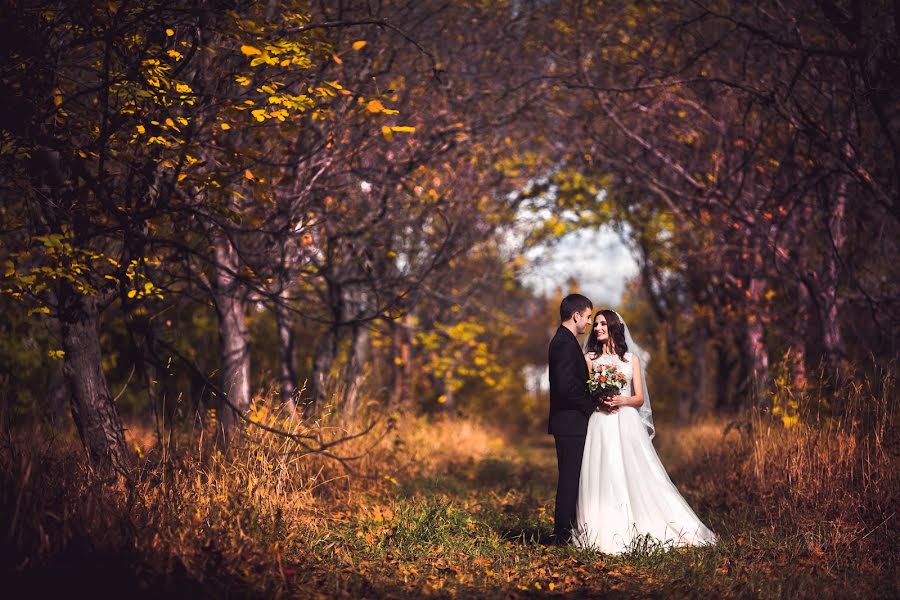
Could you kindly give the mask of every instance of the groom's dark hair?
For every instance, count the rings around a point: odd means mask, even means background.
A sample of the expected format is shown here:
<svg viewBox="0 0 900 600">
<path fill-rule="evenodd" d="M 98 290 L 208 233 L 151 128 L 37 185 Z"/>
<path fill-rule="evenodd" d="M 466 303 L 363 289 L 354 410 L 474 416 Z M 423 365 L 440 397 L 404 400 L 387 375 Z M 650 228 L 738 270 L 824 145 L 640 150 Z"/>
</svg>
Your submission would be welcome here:
<svg viewBox="0 0 900 600">
<path fill-rule="evenodd" d="M 585 296 L 575 293 L 577 294 L 571 294 L 562 299 L 560 306 L 560 317 L 562 322 L 568 321 L 572 317 L 574 313 L 579 313 L 589 308 L 593 308 L 592 302 Z"/>
</svg>

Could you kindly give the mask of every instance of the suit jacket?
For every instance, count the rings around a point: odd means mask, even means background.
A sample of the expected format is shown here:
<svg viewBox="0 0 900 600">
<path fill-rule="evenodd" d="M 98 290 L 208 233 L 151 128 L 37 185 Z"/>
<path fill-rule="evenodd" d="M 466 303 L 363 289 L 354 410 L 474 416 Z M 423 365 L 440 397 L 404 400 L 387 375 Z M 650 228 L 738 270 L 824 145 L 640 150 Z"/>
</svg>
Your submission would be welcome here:
<svg viewBox="0 0 900 600">
<path fill-rule="evenodd" d="M 574 334 L 565 327 L 560 326 L 550 343 L 548 356 L 550 387 L 550 408 L 548 433 L 555 435 L 586 435 L 588 420 L 595 408 L 595 404 L 590 394 L 587 384 L 589 373 L 582 351 Z"/>
</svg>

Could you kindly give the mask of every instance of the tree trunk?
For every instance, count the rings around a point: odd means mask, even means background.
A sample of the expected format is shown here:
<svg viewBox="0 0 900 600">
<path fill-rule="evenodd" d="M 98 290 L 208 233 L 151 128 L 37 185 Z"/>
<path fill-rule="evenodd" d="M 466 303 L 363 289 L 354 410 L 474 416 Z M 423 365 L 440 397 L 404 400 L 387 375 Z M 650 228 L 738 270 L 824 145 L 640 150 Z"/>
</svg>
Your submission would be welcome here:
<svg viewBox="0 0 900 600">
<path fill-rule="evenodd" d="M 337 353 L 337 335 L 334 325 L 325 332 L 317 345 L 313 360 L 313 368 L 311 390 L 311 401 L 305 405 L 305 416 L 312 416 L 319 411 L 329 392 L 329 386 L 330 372 Z"/>
<path fill-rule="evenodd" d="M 730 384 L 734 363 L 729 356 L 728 346 L 720 340 L 716 345 L 716 371 L 715 375 L 716 387 L 716 391 L 715 408 L 717 413 L 733 413 L 736 407 L 735 404 L 734 394 Z"/>
<path fill-rule="evenodd" d="M 68 385 L 62 368 L 57 366 L 58 362 L 53 368 L 47 381 L 46 404 L 47 408 L 46 412 L 48 420 L 54 424 L 61 423 L 65 416 L 66 408 L 71 405 L 69 394 Z"/>
<path fill-rule="evenodd" d="M 64 358 L 63 370 L 69 389 L 72 415 L 80 437 L 96 470 L 104 476 L 130 478 L 130 469 L 133 465 L 133 457 L 126 444 L 123 425 L 112 399 L 102 367 L 99 334 L 99 312 L 95 299 L 65 288 L 61 293 L 60 320 Z"/>
<path fill-rule="evenodd" d="M 808 241 L 802 241 L 797 250 L 798 271 L 800 275 L 796 284 L 797 296 L 797 303 L 795 325 L 792 330 L 792 337 L 790 349 L 791 368 L 791 382 L 794 389 L 802 393 L 808 388 L 807 362 L 808 362 L 807 344 L 810 328 L 810 313 L 813 308 L 813 303 L 808 286 L 809 252 Z M 795 239 L 802 239 L 800 236 Z"/>
<path fill-rule="evenodd" d="M 352 418 L 357 415 L 360 403 L 360 395 L 363 379 L 365 374 L 364 369 L 369 353 L 369 343 L 370 335 L 367 327 L 356 324 L 353 328 L 351 350 L 346 371 L 344 406 L 345 415 Z"/>
<path fill-rule="evenodd" d="M 367 303 L 364 291 L 356 286 L 345 286 L 342 290 L 344 294 L 343 302 L 344 316 L 344 322 L 353 323 L 350 327 L 351 340 L 347 362 L 345 369 L 342 404 L 344 416 L 352 418 L 357 415 L 360 405 L 360 395 L 365 366 L 368 359 L 370 334 L 368 328 L 356 320 L 366 313 Z"/>
<path fill-rule="evenodd" d="M 295 417 L 297 408 L 295 396 L 297 389 L 297 377 L 294 365 L 294 350 L 295 340 L 292 317 L 288 308 L 281 303 L 287 302 L 285 291 L 280 294 L 279 302 L 276 306 L 275 311 L 278 332 L 279 348 L 279 361 L 280 365 L 279 376 L 280 391 L 282 404 L 291 417 Z"/>
<path fill-rule="evenodd" d="M 769 374 L 769 357 L 765 342 L 765 332 L 762 320 L 762 315 L 757 311 L 748 316 L 746 324 L 746 335 L 744 339 L 746 355 L 750 362 L 749 366 L 750 376 L 750 397 L 758 403 L 767 403 L 767 398 Z M 762 305 L 760 301 L 764 284 L 763 280 L 756 278 L 751 281 L 749 292 L 753 303 L 750 305 L 758 307 Z"/>
<path fill-rule="evenodd" d="M 238 268 L 237 252 L 228 238 L 220 238 L 216 246 L 216 285 L 214 291 L 214 298 L 219 318 L 219 330 L 221 342 L 223 381 L 222 389 L 228 402 L 223 402 L 219 415 L 220 422 L 224 430 L 230 430 L 239 420 L 235 411 L 246 412 L 250 405 L 250 359 L 248 333 L 245 321 L 245 291 L 235 275 Z"/>
<path fill-rule="evenodd" d="M 831 374 L 835 372 L 843 352 L 843 340 L 840 328 L 838 298 L 840 252 L 845 242 L 845 230 L 844 225 L 847 195 L 847 181 L 843 176 L 839 184 L 835 204 L 829 216 L 828 228 L 832 244 L 829 244 L 825 252 L 824 279 L 822 287 L 821 317 L 822 327 L 823 349 L 827 366 Z"/>
<path fill-rule="evenodd" d="M 407 339 L 404 325 L 400 322 L 393 320 L 392 325 L 393 341 L 392 380 L 391 405 L 396 407 L 402 404 L 406 396 L 406 387 L 408 383 L 407 370 L 407 366 L 410 360 L 410 346 Z"/>
<path fill-rule="evenodd" d="M 706 315 L 696 316 L 696 323 L 691 352 L 693 363 L 692 367 L 694 382 L 692 393 L 681 394 L 678 407 L 678 416 L 680 421 L 685 422 L 708 406 L 709 387 L 708 383 L 708 360 L 707 356 L 708 326 Z"/>
</svg>

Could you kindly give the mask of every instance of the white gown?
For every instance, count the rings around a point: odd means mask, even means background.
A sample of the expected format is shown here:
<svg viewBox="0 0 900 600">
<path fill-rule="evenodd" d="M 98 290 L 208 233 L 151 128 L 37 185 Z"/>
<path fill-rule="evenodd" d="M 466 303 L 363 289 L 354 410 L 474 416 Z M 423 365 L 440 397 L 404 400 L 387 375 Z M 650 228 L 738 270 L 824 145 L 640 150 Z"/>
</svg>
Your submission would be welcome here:
<svg viewBox="0 0 900 600">
<path fill-rule="evenodd" d="M 716 541 L 716 535 L 700 521 L 673 485 L 657 455 L 646 426 L 642 423 L 637 408 L 621 406 L 615 415 L 596 411 L 589 420 L 581 470 L 576 512 L 577 526 L 573 534 L 573 542 L 577 547 L 594 549 L 611 555 L 628 551 L 647 540 L 649 534 L 651 543 L 659 543 L 667 547 L 709 544 Z M 631 354 L 626 353 L 624 362 L 614 355 L 601 355 L 592 364 L 614 364 L 625 374 L 630 390 L 632 383 Z"/>
</svg>

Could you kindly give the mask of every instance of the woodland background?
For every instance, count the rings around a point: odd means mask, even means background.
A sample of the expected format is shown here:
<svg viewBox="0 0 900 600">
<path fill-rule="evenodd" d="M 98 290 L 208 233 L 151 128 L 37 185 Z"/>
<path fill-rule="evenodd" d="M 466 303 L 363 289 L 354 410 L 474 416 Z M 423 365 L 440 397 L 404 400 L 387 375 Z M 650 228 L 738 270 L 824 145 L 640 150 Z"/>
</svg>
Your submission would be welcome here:
<svg viewBox="0 0 900 600">
<path fill-rule="evenodd" d="M 896 589 L 896 378 L 900 316 L 900 151 L 898 4 L 885 1 L 651 2 L 551 0 L 271 2 L 6 2 L 3 9 L 0 181 L 0 409 L 6 575 L 34 587 L 50 572 L 78 581 L 80 559 L 112 576 L 110 586 L 236 594 L 505 595 L 574 591 L 772 596 L 832 593 L 889 596 Z M 617 230 L 640 266 L 617 309 L 653 357 L 649 371 L 660 450 L 676 484 L 724 540 L 718 549 L 677 553 L 644 547 L 623 560 L 543 547 L 552 499 L 552 448 L 543 436 L 547 393 L 537 385 L 562 294 L 577 290 L 579 273 L 553 297 L 542 296 L 523 284 L 529 249 L 556 245 L 568 233 L 601 228 Z"/>
</svg>

